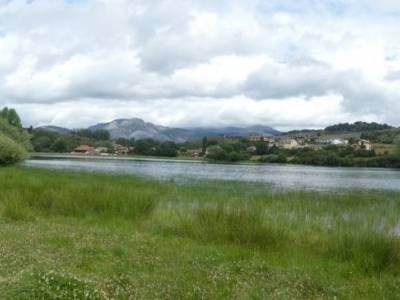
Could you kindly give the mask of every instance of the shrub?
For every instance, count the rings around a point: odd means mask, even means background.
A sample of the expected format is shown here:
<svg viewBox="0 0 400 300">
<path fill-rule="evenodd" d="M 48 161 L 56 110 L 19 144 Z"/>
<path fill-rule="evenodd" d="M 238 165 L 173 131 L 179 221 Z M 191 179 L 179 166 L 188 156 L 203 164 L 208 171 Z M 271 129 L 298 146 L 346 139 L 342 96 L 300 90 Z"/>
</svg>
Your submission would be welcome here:
<svg viewBox="0 0 400 300">
<path fill-rule="evenodd" d="M 23 146 L 20 145 L 15 142 L 10 138 L 0 133 L 0 166 L 5 166 L 13 164 L 22 161 L 26 156 L 26 152 Z"/>
<path fill-rule="evenodd" d="M 10 125 L 7 121 L 0 117 L 0 134 L 2 134 L 8 137 L 17 143 L 22 145 L 25 149 L 29 150 L 33 148 L 30 142 L 30 137 L 29 135 L 24 129 L 16 127 Z"/>
</svg>

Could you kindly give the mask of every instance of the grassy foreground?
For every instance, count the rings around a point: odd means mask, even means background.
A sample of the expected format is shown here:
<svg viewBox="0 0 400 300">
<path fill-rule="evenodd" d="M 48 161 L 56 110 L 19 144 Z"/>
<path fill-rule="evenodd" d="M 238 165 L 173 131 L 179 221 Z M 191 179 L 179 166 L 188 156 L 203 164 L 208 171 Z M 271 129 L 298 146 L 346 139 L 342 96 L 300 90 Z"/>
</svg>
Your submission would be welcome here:
<svg viewBox="0 0 400 300">
<path fill-rule="evenodd" d="M 117 176 L 20 168 L 2 168 L 0 172 L 0 299 L 267 299 L 400 299 L 400 192 L 359 192 L 325 193 L 293 191 L 280 191 L 257 184 L 234 182 L 199 182 L 183 184 L 172 182 L 161 182 L 129 176 Z"/>
</svg>

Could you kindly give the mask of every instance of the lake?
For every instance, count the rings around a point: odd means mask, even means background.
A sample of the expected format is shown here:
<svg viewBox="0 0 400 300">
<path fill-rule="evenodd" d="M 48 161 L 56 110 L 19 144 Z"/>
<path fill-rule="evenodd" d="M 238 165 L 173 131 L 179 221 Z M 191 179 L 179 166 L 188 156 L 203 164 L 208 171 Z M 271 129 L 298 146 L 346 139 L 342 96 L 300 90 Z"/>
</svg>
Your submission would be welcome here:
<svg viewBox="0 0 400 300">
<path fill-rule="evenodd" d="M 349 189 L 400 190 L 400 171 L 391 169 L 355 168 L 321 167 L 275 164 L 215 164 L 204 162 L 138 158 L 120 159 L 72 158 L 62 157 L 36 157 L 26 161 L 24 165 L 29 167 L 102 172 L 117 174 L 130 174 L 150 177 L 163 180 L 168 179 L 182 180 L 201 179 L 210 179 L 235 180 L 255 182 L 263 182 L 277 187 L 319 190 Z"/>
</svg>

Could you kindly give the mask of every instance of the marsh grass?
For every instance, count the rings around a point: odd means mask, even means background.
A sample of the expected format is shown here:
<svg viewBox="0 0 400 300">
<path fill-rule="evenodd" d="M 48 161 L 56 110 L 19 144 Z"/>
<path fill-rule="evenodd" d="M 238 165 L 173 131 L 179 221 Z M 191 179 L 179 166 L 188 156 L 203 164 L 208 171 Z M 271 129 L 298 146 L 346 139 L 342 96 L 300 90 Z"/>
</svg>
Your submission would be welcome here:
<svg viewBox="0 0 400 300">
<path fill-rule="evenodd" d="M 246 203 L 240 206 L 232 204 L 221 203 L 202 203 L 198 205 L 190 211 L 186 210 L 178 212 L 175 232 L 183 236 L 186 236 L 204 242 L 229 243 L 246 246 L 255 246 L 261 249 L 276 249 L 282 245 L 287 235 L 284 229 L 271 222 L 268 222 L 268 217 L 263 206 Z"/>
<path fill-rule="evenodd" d="M 33 221 L 34 217 L 29 209 L 25 203 L 19 198 L 18 194 L 13 194 L 4 199 L 2 205 L 1 214 L 3 218 L 9 221 Z"/>
<path fill-rule="evenodd" d="M 23 278 L 12 290 L 9 297 L 21 300 L 43 299 L 41 300 L 50 299 L 72 299 L 99 300 L 104 299 L 101 293 L 92 287 L 86 282 L 72 275 L 62 274 L 52 271 L 44 272 L 40 271 L 36 271 L 29 274 L 24 274 Z"/>
<path fill-rule="evenodd" d="M 116 266 L 103 270 L 101 266 L 106 262 L 120 262 L 125 278 L 106 287 L 112 297 L 120 289 L 133 292 L 137 296 L 150 295 L 157 298 L 155 287 L 173 297 L 197 296 L 203 299 L 209 289 L 217 298 L 234 298 L 234 290 L 240 296 L 251 294 L 260 299 L 277 292 L 276 299 L 285 299 L 285 290 L 293 292 L 292 298 L 331 298 L 340 294 L 349 299 L 372 295 L 382 298 L 400 298 L 400 291 L 396 286 L 399 281 L 400 259 L 400 240 L 396 230 L 400 223 L 400 194 L 395 192 L 339 191 L 335 192 L 285 191 L 252 183 L 215 181 L 178 184 L 172 181 L 163 182 L 128 176 L 113 176 L 83 173 L 16 168 L 0 169 L 0 218 L 13 225 L 29 229 L 29 223 L 40 225 L 44 222 L 69 228 L 65 234 L 59 236 L 56 231 L 43 241 L 47 246 L 46 251 L 76 253 L 75 272 L 93 275 L 98 270 L 97 276 L 108 278 Z M 242 275 L 243 267 L 238 266 L 250 264 L 255 254 L 260 256 L 258 263 L 273 265 L 283 272 L 282 278 L 268 277 L 269 272 L 253 267 L 246 269 L 247 275 Z M 95 234 L 96 230 L 107 230 L 107 236 L 118 238 L 105 244 Z M 144 266 L 140 270 L 143 280 L 127 275 L 138 267 L 138 261 L 143 261 Z M 42 286 L 39 274 L 22 282 Z M 53 286 L 64 286 L 65 278 L 58 273 Z M 79 235 L 74 234 L 75 223 L 81 224 L 87 230 Z M 80 283 L 71 279 L 71 285 L 79 289 Z M 189 250 L 186 261 L 177 259 Z M 194 265 L 200 267 L 196 276 L 192 275 Z M 197 292 L 190 289 L 196 284 L 202 285 Z M 136 255 L 129 254 L 132 248 L 138 247 Z M 52 286 L 46 286 L 46 293 L 54 290 Z M 86 245 L 76 248 L 83 238 Z M 130 243 L 124 244 L 122 239 L 130 239 Z M 173 284 L 183 284 L 182 290 Z M 153 240 L 152 246 L 143 246 Z M 228 262 L 229 268 L 222 269 Z M 147 286 L 149 280 L 153 283 Z"/>
<path fill-rule="evenodd" d="M 161 185 L 156 182 L 150 182 L 138 179 L 129 181 L 125 178 L 112 177 L 108 178 L 103 177 L 99 180 L 93 180 L 90 175 L 80 173 L 72 174 L 60 173 L 61 176 L 53 177 L 50 172 L 43 172 L 41 179 L 35 178 L 18 178 L 17 171 L 10 177 L 1 179 L 0 186 L 2 190 L 0 197 L 0 202 L 5 203 L 3 214 L 11 219 L 24 218 L 27 212 L 48 216 L 61 216 L 81 218 L 89 217 L 107 220 L 115 218 L 123 218 L 129 220 L 138 220 L 151 214 L 158 203 L 161 189 Z"/>
</svg>

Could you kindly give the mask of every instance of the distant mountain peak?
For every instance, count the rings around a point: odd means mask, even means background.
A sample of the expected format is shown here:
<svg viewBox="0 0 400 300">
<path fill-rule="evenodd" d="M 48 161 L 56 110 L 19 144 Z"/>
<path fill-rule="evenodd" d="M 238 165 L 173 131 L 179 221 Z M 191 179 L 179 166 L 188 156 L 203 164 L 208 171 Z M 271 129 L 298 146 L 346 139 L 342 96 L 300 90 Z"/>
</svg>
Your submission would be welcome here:
<svg viewBox="0 0 400 300">
<path fill-rule="evenodd" d="M 246 127 L 237 127 L 233 126 L 225 127 L 207 127 L 185 128 L 176 128 L 156 125 L 139 118 L 121 118 L 108 122 L 95 125 L 88 128 L 90 130 L 94 130 L 103 129 L 109 131 L 112 139 L 121 138 L 130 138 L 141 139 L 150 138 L 161 141 L 168 141 L 183 142 L 189 140 L 202 138 L 204 136 L 240 136 L 245 137 L 254 133 L 265 135 L 278 135 L 282 133 L 268 126 L 260 125 L 254 125 Z M 60 133 L 68 133 L 72 131 L 70 129 L 54 126 L 39 127 L 42 129 Z"/>
</svg>

